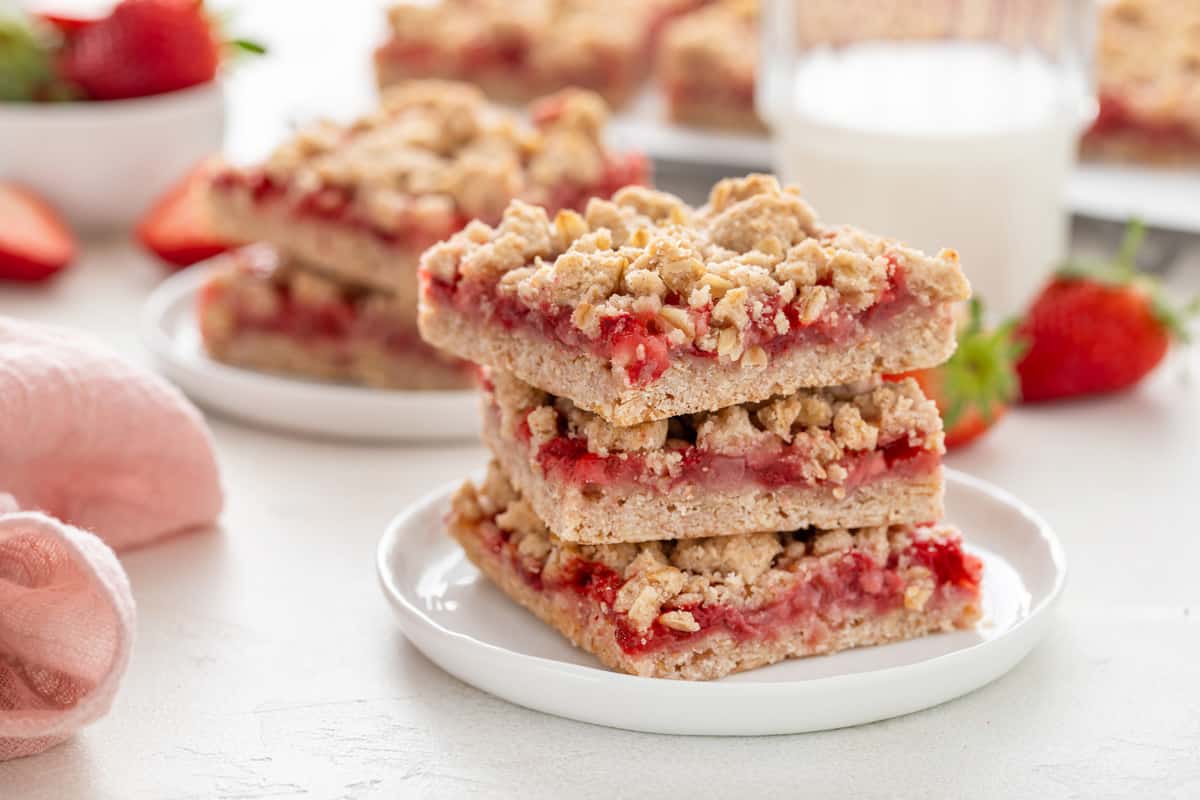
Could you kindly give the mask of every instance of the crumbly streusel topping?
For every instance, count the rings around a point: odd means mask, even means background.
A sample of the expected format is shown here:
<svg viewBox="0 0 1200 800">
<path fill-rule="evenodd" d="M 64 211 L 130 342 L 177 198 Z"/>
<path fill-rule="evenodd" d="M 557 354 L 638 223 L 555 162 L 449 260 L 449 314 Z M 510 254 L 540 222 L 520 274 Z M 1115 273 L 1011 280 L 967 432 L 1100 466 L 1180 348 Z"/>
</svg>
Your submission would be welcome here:
<svg viewBox="0 0 1200 800">
<path fill-rule="evenodd" d="M 758 0 L 724 0 L 691 13 L 671 24 L 664 36 L 660 56 L 660 74 L 667 81 L 700 82 L 721 75 L 752 83 L 757 69 L 758 51 Z"/>
<path fill-rule="evenodd" d="M 663 0 L 609 0 L 604 3 L 582 0 L 441 0 L 430 5 L 399 4 L 388 11 L 391 34 L 390 47 L 400 49 L 413 45 L 434 53 L 442 66 L 455 67 L 481 47 L 519 48 L 524 63 L 532 69 L 559 72 L 594 64 L 598 54 L 629 50 L 637 58 L 656 12 L 664 6 Z"/>
<path fill-rule="evenodd" d="M 587 187 L 603 178 L 607 154 L 600 139 L 608 114 L 604 101 L 595 93 L 571 88 L 537 101 L 530 107 L 535 123 L 530 126 L 511 113 L 490 106 L 477 88 L 461 83 L 431 80 L 410 82 L 385 93 L 380 109 L 345 125 L 325 120 L 302 130 L 275 150 L 261 169 L 297 199 L 319 196 L 323 190 L 332 190 L 337 203 L 348 197 L 356 213 L 383 231 L 395 231 L 404 223 L 426 219 L 438 225 L 454 214 L 496 221 L 514 196 L 536 203 L 548 202 L 552 191 L 565 184 Z"/>
<path fill-rule="evenodd" d="M 678 608 L 700 605 L 760 606 L 775 600 L 827 559 L 836 560 L 852 549 L 860 551 L 885 564 L 890 553 L 906 549 L 913 541 L 913 527 L 904 525 L 821 531 L 808 530 L 658 542 L 582 545 L 565 542 L 551 534 L 526 501 L 509 482 L 497 464 L 491 462 L 485 481 L 477 487 L 468 482 L 453 497 L 452 516 L 460 523 L 471 524 L 490 519 L 508 535 L 523 568 L 551 585 L 579 560 L 603 564 L 625 579 L 616 597 L 615 610 L 625 614 L 638 630 L 646 631 L 656 620 L 676 630 L 696 630 L 693 615 Z M 922 608 L 935 587 L 931 573 L 924 566 L 910 565 L 902 570 L 911 591 L 905 594 L 910 608 Z M 956 539 L 958 534 L 946 526 L 925 529 L 935 539 Z"/>
<path fill-rule="evenodd" d="M 849 476 L 840 462 L 848 453 L 874 450 L 879 445 L 905 441 L 915 447 L 943 453 L 942 424 L 936 405 L 925 397 L 913 379 L 887 383 L 877 378 L 850 386 L 803 390 L 783 397 L 625 427 L 613 426 L 597 415 L 576 407 L 569 399 L 553 397 L 502 371 L 489 370 L 490 396 L 500 415 L 501 432 L 513 440 L 523 420 L 529 425 L 531 451 L 560 435 L 586 440 L 588 451 L 601 456 L 638 453 L 654 474 L 677 477 L 682 468 L 684 449 L 691 446 L 723 455 L 737 456 L 784 446 L 809 458 L 808 472 L 813 479 L 840 484 Z"/>
<path fill-rule="evenodd" d="M 421 267 L 435 278 L 450 283 L 459 278 L 496 284 L 497 293 L 537 311 L 571 310 L 572 324 L 590 338 L 599 338 L 603 318 L 631 314 L 655 319 L 674 347 L 692 346 L 726 360 L 765 364 L 768 357 L 760 346 L 747 343 L 747 332 L 753 325 L 785 335 L 792 324 L 782 307 L 793 305 L 800 325 L 860 313 L 885 296 L 897 269 L 902 270 L 908 293 L 923 306 L 967 299 L 970 291 L 954 250 L 941 250 L 936 257 L 848 226 L 824 227 L 793 186 L 783 189 L 773 176 L 755 174 L 716 183 L 705 206 L 695 210 L 673 195 L 638 186 L 624 187 L 610 201 L 591 199 L 584 215 L 562 210 L 551 220 L 543 209 L 515 200 L 494 228 L 478 221 L 423 253 Z M 701 327 L 696 314 L 708 311 Z"/>
<path fill-rule="evenodd" d="M 1098 71 L 1101 91 L 1117 98 L 1142 120 L 1165 125 L 1181 124 L 1200 136 L 1200 4 L 1192 0 L 1117 0 L 1102 8 L 1098 47 Z"/>
</svg>

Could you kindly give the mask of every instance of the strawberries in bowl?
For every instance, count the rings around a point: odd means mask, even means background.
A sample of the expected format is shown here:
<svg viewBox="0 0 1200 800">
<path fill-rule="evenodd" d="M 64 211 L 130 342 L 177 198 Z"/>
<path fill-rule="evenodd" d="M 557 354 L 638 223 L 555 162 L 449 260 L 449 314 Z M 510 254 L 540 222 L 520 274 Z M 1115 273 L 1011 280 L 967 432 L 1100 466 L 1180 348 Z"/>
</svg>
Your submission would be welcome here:
<svg viewBox="0 0 1200 800">
<path fill-rule="evenodd" d="M 223 60 L 234 51 L 263 53 L 261 45 L 241 39 L 226 40 L 218 24 L 209 15 L 202 0 L 122 0 L 104 17 L 91 18 L 52 13 L 24 18 L 0 19 L 0 72 L 8 76 L 0 84 L 0 101 L 113 100 L 147 97 L 185 89 L 213 81 Z"/>
</svg>

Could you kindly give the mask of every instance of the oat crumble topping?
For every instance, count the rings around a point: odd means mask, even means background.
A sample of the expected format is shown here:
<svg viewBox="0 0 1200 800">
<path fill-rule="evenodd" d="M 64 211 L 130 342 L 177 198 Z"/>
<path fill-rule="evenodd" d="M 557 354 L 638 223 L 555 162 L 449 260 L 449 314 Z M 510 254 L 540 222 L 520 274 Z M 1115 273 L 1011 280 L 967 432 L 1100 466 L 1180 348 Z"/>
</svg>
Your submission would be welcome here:
<svg viewBox="0 0 1200 800">
<path fill-rule="evenodd" d="M 443 0 L 423 6 L 405 2 L 388 10 L 392 37 L 387 47 L 400 51 L 408 47 L 419 48 L 425 57 L 434 59 L 444 67 L 457 67 L 463 55 L 488 46 L 519 53 L 518 59 L 522 67 L 551 74 L 565 73 L 590 67 L 605 53 L 626 52 L 638 57 L 654 15 L 669 5 L 661 0 L 611 0 L 601 3 L 572 0 Z"/>
<path fill-rule="evenodd" d="M 890 553 L 906 549 L 912 542 L 912 527 L 903 525 L 821 531 L 808 530 L 631 544 L 581 545 L 564 542 L 551 534 L 493 461 L 481 486 L 466 484 L 453 497 L 453 513 L 461 522 L 476 523 L 490 519 L 506 534 L 527 573 L 538 574 L 547 583 L 568 579 L 571 566 L 579 561 L 601 563 L 624 579 L 615 599 L 615 611 L 626 614 L 636 630 L 647 631 L 656 620 L 674 630 L 693 631 L 699 628 L 692 614 L 680 607 L 721 605 L 756 608 L 784 595 L 799 579 L 818 569 L 822 559 L 840 560 L 849 549 L 862 552 L 878 563 L 887 563 Z M 908 587 L 904 598 L 909 609 L 922 609 L 936 587 L 929 569 L 917 563 L 901 568 Z M 935 540 L 955 539 L 958 535 L 947 527 L 927 528 Z"/>
<path fill-rule="evenodd" d="M 603 319 L 630 314 L 653 321 L 675 347 L 691 346 L 725 360 L 765 366 L 768 355 L 747 336 L 753 326 L 784 335 L 793 323 L 783 309 L 794 306 L 798 325 L 852 318 L 886 297 L 899 273 L 912 300 L 926 306 L 967 299 L 970 291 L 954 250 L 943 250 L 931 257 L 898 243 L 846 226 L 824 227 L 794 187 L 781 188 L 775 177 L 757 174 L 718 182 L 705 206 L 695 210 L 673 195 L 637 186 L 623 188 L 609 201 L 592 199 L 583 215 L 563 210 L 551 220 L 543 209 L 515 200 L 495 228 L 478 222 L 425 252 L 421 268 L 434 279 L 451 284 L 461 279 L 495 285 L 495 294 L 542 314 L 570 311 L 572 325 L 590 339 L 599 338 Z"/>
<path fill-rule="evenodd" d="M 491 397 L 500 415 L 501 432 L 514 441 L 523 420 L 529 427 L 531 452 L 559 435 L 585 440 L 589 452 L 604 457 L 638 453 L 652 474 L 676 477 L 682 471 L 683 453 L 689 445 L 723 455 L 737 456 L 785 446 L 810 458 L 806 471 L 812 478 L 840 484 L 849 476 L 839 462 L 850 452 L 875 450 L 879 445 L 900 442 L 940 453 L 944 451 L 941 421 L 935 404 L 924 396 L 914 379 L 888 383 L 877 378 L 850 386 L 803 390 L 783 397 L 625 427 L 613 426 L 597 415 L 577 407 L 568 399 L 549 396 L 501 370 L 488 371 Z"/>
<path fill-rule="evenodd" d="M 385 92 L 380 109 L 345 126 L 326 120 L 305 128 L 275 150 L 260 169 L 269 179 L 284 187 L 293 200 L 337 205 L 348 202 L 355 213 L 382 231 L 396 232 L 405 223 L 428 221 L 435 229 L 458 216 L 497 220 L 514 196 L 536 203 L 549 203 L 554 190 L 565 184 L 587 187 L 603 178 L 607 155 L 600 138 L 608 112 L 603 100 L 591 92 L 571 88 L 537 101 L 531 108 L 535 125 L 525 124 L 516 115 L 488 105 L 482 93 L 472 86 L 448 81 L 413 81 Z M 250 174 L 254 171 L 228 168 L 227 172 Z"/>
</svg>

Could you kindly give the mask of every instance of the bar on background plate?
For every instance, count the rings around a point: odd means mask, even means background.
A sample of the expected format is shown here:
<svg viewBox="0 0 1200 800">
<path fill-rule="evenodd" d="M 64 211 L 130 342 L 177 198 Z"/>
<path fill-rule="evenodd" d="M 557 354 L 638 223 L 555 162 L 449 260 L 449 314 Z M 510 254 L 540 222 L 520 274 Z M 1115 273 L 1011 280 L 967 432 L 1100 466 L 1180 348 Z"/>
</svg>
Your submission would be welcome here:
<svg viewBox="0 0 1200 800">
<path fill-rule="evenodd" d="M 218 257 L 200 293 L 197 310 L 204 347 L 218 361 L 245 368 L 388 388 L 421 389 L 460 389 L 474 385 L 475 366 L 435 351 L 418 336 L 413 307 L 397 302 L 393 294 L 332 280 L 318 269 L 285 256 L 268 244 L 255 244 Z"/>
<path fill-rule="evenodd" d="M 910 378 L 898 383 L 869 380 L 858 386 L 800 390 L 792 395 L 620 428 L 562 398 L 550 396 L 501 371 L 484 371 L 483 438 L 506 473 L 540 517 L 564 541 L 592 544 L 732 535 L 779 529 L 857 527 L 938 519 L 943 515 L 942 424 L 936 407 Z"/>
<path fill-rule="evenodd" d="M 1200 164 L 1200 4 L 1192 0 L 1118 0 L 1101 5 L 1097 49 L 1097 86 L 1100 113 L 1084 139 L 1084 154 L 1149 162 Z"/>
<path fill-rule="evenodd" d="M 533 104 L 531 125 L 513 113 L 489 105 L 476 87 L 448 82 L 421 80 L 385 93 L 380 109 L 345 126 L 326 121 L 305 129 L 278 148 L 263 165 L 244 167 L 226 165 L 215 173 L 210 192 L 215 222 L 224 235 L 239 241 L 269 241 L 347 281 L 391 292 L 398 303 L 416 307 L 418 257 L 426 247 L 451 235 L 472 219 L 496 221 L 513 197 L 552 208 L 582 208 L 591 196 L 607 196 L 620 187 L 647 181 L 649 165 L 641 155 L 611 153 L 601 142 L 608 110 L 598 95 L 569 89 Z"/>
<path fill-rule="evenodd" d="M 420 330 L 428 342 L 460 357 L 510 372 L 523 380 L 621 427 L 790 394 L 801 388 L 839 385 L 941 364 L 956 348 L 952 305 L 969 297 L 969 287 L 952 249 L 928 256 L 904 245 L 846 226 L 823 226 L 794 189 L 782 189 L 772 176 L 755 175 L 718 182 L 704 207 L 694 210 L 672 195 L 640 187 L 624 187 L 610 201 L 590 200 L 583 215 L 564 211 L 551 218 L 545 210 L 517 201 L 510 205 L 496 228 L 478 221 L 423 253 Z"/>
<path fill-rule="evenodd" d="M 572 85 L 600 93 L 613 108 L 624 105 L 639 87 L 651 61 L 653 44 L 658 30 L 672 16 L 697 5 L 697 0 L 610 0 L 605 3 L 539 0 L 514 3 L 503 0 L 441 0 L 424 4 L 400 3 L 389 10 L 389 39 L 375 51 L 374 60 L 378 85 L 385 87 L 416 78 L 441 78 L 468 81 L 482 88 L 488 96 L 503 102 L 522 103 L 537 96 Z"/>
<path fill-rule="evenodd" d="M 749 534 L 708 539 L 578 546 L 554 537 L 494 463 L 482 485 L 465 484 L 454 498 L 447 527 L 469 558 L 502 591 L 610 668 L 647 677 L 707 680 L 793 658 L 913 638 L 930 633 L 969 627 L 981 616 L 980 579 L 982 562 L 963 551 L 959 532 L 941 523 Z"/>
<path fill-rule="evenodd" d="M 755 108 L 755 76 L 758 66 L 759 0 L 722 0 L 670 22 L 664 33 L 657 59 L 657 77 L 665 97 L 670 120 L 687 125 L 755 132 L 766 132 Z"/>
</svg>

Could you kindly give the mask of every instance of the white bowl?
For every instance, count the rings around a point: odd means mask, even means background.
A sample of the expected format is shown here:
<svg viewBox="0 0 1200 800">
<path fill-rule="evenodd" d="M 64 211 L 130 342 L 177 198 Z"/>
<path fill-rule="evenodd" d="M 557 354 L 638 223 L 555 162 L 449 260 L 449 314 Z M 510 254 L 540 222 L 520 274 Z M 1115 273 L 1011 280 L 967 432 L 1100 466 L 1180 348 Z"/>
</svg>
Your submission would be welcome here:
<svg viewBox="0 0 1200 800">
<path fill-rule="evenodd" d="M 154 200 L 202 159 L 222 149 L 225 117 L 224 91 L 218 81 L 196 87 L 151 97 L 115 101 L 44 104 L 0 103 L 0 179 L 16 181 L 38 192 L 78 229 L 107 229 L 131 226 Z"/>
</svg>

